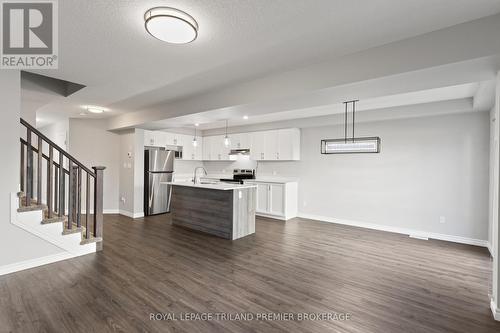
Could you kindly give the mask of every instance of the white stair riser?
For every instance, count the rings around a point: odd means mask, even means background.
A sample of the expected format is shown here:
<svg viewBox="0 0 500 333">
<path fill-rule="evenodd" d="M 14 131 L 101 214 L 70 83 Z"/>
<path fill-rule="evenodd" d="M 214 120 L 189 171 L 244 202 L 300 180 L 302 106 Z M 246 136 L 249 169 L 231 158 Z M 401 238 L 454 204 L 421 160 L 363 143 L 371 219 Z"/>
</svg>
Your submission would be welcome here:
<svg viewBox="0 0 500 333">
<path fill-rule="evenodd" d="M 17 220 L 16 224 L 24 229 L 53 244 L 75 255 L 81 255 L 96 252 L 96 243 L 91 243 L 80 246 L 81 238 L 81 233 L 78 233 L 63 235 L 63 222 L 44 224 L 41 223 L 43 215 L 41 210 L 34 210 L 36 211 L 20 212 L 17 213 Z"/>
</svg>

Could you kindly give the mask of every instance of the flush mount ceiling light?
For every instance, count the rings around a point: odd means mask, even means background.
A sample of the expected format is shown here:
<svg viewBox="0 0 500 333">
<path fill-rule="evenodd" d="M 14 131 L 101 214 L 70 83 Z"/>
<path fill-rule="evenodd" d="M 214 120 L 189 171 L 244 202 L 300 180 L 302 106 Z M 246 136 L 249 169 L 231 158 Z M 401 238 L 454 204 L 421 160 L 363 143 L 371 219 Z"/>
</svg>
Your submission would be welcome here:
<svg viewBox="0 0 500 333">
<path fill-rule="evenodd" d="M 80 115 L 88 115 L 89 113 L 96 114 L 101 114 L 110 110 L 108 109 L 103 107 L 91 105 L 85 105 L 80 107 L 86 111 L 81 112 Z"/>
<path fill-rule="evenodd" d="M 146 29 L 153 37 L 166 42 L 176 44 L 183 44 L 192 42 L 197 38 L 198 32 L 198 24 L 194 18 L 188 14 L 180 10 L 169 7 L 156 7 L 147 11 L 144 16 Z"/>
<path fill-rule="evenodd" d="M 86 109 L 88 112 L 96 114 L 104 113 L 106 111 L 102 108 L 97 107 L 93 106 L 88 106 Z"/>
</svg>

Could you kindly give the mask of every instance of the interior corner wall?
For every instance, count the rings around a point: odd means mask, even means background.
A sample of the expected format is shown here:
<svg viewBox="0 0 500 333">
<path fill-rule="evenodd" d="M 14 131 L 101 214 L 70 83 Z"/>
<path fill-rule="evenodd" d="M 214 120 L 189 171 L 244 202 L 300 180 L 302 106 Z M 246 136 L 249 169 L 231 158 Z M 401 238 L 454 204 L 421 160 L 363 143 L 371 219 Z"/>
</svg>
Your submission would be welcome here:
<svg viewBox="0 0 500 333">
<path fill-rule="evenodd" d="M 489 215 L 488 238 L 488 246 L 493 257 L 496 252 L 497 246 L 494 234 L 495 223 L 498 219 L 498 194 L 496 189 L 498 189 L 498 180 L 499 161 L 498 146 L 499 142 L 498 133 L 498 123 L 495 112 L 496 112 L 494 107 L 490 112 L 490 155 L 489 190 Z"/>
<path fill-rule="evenodd" d="M 120 157 L 120 138 L 118 134 L 111 132 L 107 130 L 107 122 L 99 119 L 69 119 L 69 140 L 68 149 L 69 153 L 82 163 L 88 167 L 99 166 L 105 166 L 104 175 L 104 194 L 103 203 L 104 213 L 118 213 L 119 209 L 119 187 L 120 177 L 119 173 Z"/>
<path fill-rule="evenodd" d="M 11 211 L 11 195 L 19 190 L 20 144 L 19 139 L 21 131 L 19 122 L 20 114 L 21 92 L 20 71 L 14 70 L 0 70 L 0 99 L 2 103 L 2 109 L 0 125 L 0 153 L 3 159 L 9 162 L 2 165 L 0 200 L 0 271 L 2 266 L 17 264 L 24 261 L 29 261 L 63 252 L 63 250 L 11 224 L 11 214 L 17 214 Z"/>
<path fill-rule="evenodd" d="M 500 245 L 499 247 L 500 235 L 499 217 L 500 207 L 500 184 L 499 186 L 500 170 L 499 166 L 500 148 L 498 142 L 500 127 L 498 123 L 500 120 L 500 72 L 498 72 L 496 82 L 496 93 L 494 111 L 495 127 L 495 133 L 494 137 L 497 139 L 495 149 L 494 162 L 497 167 L 494 171 L 495 175 L 493 185 L 493 208 L 492 233 L 492 241 L 494 249 L 493 262 L 492 287 L 492 302 L 491 302 L 493 314 L 500 313 L 500 278 L 499 274 L 500 268 Z"/>
</svg>

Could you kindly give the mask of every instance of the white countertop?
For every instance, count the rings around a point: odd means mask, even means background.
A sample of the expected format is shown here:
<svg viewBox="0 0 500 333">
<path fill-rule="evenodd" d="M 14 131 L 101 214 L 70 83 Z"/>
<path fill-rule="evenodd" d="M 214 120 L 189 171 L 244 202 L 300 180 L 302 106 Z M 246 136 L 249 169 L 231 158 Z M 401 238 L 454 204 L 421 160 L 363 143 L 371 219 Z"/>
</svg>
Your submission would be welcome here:
<svg viewBox="0 0 500 333">
<path fill-rule="evenodd" d="M 282 183 L 280 184 L 289 183 L 298 182 L 298 178 L 285 177 L 271 176 L 259 176 L 255 179 L 249 179 L 244 181 L 252 182 L 256 182 L 273 183 Z"/>
<path fill-rule="evenodd" d="M 189 181 L 180 181 L 178 182 L 160 182 L 160 184 L 172 185 L 198 188 L 218 190 L 234 190 L 250 188 L 254 188 L 257 186 L 255 185 L 245 185 L 226 183 L 203 184 L 194 184 L 193 182 Z"/>
<path fill-rule="evenodd" d="M 283 184 L 288 183 L 298 182 L 300 178 L 290 177 L 286 177 L 270 175 L 257 175 L 257 179 L 250 179 L 246 181 L 273 183 L 279 183 Z M 200 177 L 200 179 L 211 180 L 229 179 L 233 177 L 232 173 L 227 173 L 225 174 L 208 174 L 210 175 Z M 192 174 L 174 174 L 174 181 L 183 181 L 192 180 L 193 176 Z"/>
</svg>

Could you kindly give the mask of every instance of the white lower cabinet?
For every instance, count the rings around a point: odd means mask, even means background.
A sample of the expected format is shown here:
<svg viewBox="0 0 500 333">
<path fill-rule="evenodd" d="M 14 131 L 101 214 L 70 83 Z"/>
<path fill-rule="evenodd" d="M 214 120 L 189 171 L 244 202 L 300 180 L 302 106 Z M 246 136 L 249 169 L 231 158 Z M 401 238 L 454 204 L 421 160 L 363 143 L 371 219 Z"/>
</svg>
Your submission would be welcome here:
<svg viewBox="0 0 500 333">
<path fill-rule="evenodd" d="M 254 183 L 257 187 L 257 192 L 256 190 L 257 195 L 256 200 L 256 211 L 257 213 L 261 213 L 268 212 L 269 202 L 269 186 L 268 184 L 260 183 Z"/>
<path fill-rule="evenodd" d="M 284 220 L 286 220 L 297 217 L 298 197 L 298 183 L 296 182 L 279 183 L 271 182 L 263 182 L 256 180 L 245 181 L 245 184 L 253 184 L 257 186 L 256 211 L 256 215 L 261 216 Z"/>
</svg>

